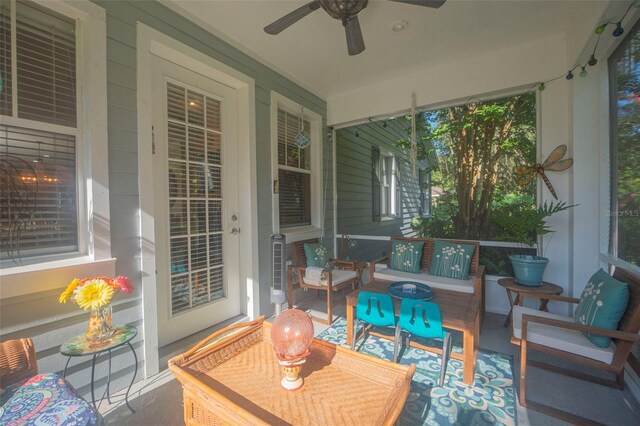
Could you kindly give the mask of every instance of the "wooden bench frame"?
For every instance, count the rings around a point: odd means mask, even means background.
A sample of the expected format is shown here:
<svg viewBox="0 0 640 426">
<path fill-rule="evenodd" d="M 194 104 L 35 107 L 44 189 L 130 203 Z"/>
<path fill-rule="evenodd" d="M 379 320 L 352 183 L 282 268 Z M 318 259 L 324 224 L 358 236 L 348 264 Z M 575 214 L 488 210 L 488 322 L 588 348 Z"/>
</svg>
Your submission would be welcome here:
<svg viewBox="0 0 640 426">
<path fill-rule="evenodd" d="M 480 325 L 483 321 L 485 308 L 485 279 L 486 275 L 485 266 L 480 264 L 480 245 L 478 241 L 466 240 L 442 239 L 411 237 L 391 237 L 389 244 L 388 255 L 375 260 L 370 263 L 370 279 L 374 281 L 376 264 L 385 263 L 389 268 L 393 241 L 420 242 L 424 242 L 420 267 L 421 273 L 428 273 L 430 268 L 436 240 L 460 244 L 474 245 L 475 247 L 470 268 L 469 274 L 474 280 L 474 295 L 480 299 Z"/>
</svg>

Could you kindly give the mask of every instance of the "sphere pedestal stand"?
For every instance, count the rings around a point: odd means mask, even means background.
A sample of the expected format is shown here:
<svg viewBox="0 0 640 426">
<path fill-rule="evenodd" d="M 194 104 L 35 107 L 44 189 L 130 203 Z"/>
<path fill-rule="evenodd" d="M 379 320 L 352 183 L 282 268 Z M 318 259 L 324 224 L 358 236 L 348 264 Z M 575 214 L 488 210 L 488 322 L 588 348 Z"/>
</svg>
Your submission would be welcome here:
<svg viewBox="0 0 640 426">
<path fill-rule="evenodd" d="M 304 383 L 303 378 L 299 376 L 302 366 L 305 363 L 306 359 L 304 358 L 296 361 L 292 361 L 278 360 L 279 364 L 281 365 L 284 376 L 281 381 L 281 386 L 286 390 L 292 391 L 301 388 Z"/>
</svg>

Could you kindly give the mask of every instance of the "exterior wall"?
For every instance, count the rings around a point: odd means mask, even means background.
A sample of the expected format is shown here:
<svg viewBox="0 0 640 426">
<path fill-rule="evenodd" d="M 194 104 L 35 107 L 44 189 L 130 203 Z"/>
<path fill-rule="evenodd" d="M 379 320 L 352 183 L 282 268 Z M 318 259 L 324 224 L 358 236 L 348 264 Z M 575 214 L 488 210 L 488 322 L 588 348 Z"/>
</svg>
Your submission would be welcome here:
<svg viewBox="0 0 640 426">
<path fill-rule="evenodd" d="M 112 256 L 116 258 L 116 274 L 129 276 L 136 289 L 135 295 L 114 301 L 114 320 L 118 323 L 129 323 L 138 326 L 139 334 L 134 341 L 139 360 L 138 378 L 142 377 L 144 358 L 142 328 L 140 253 L 140 212 L 138 182 L 138 155 L 148 155 L 138 153 L 136 95 L 136 22 L 141 22 L 255 79 L 256 101 L 255 105 L 257 150 L 257 199 L 254 206 L 258 213 L 259 257 L 259 273 L 257 279 L 260 289 L 260 314 L 270 315 L 273 311 L 269 295 L 271 263 L 270 236 L 272 232 L 271 191 L 271 162 L 263 160 L 271 157 L 270 116 L 270 91 L 274 90 L 322 116 L 326 127 L 326 102 L 310 93 L 157 2 L 145 1 L 97 1 L 107 12 L 107 78 L 108 100 L 108 137 Z M 84 331 L 89 315 L 72 304 L 58 305 L 58 295 L 68 283 L 59 282 L 59 289 L 0 300 L 0 339 L 5 340 L 29 336 L 34 339 L 40 371 L 62 371 L 66 359 L 59 354 L 59 346 L 66 339 Z M 116 350 L 111 390 L 116 390 L 127 385 L 133 368 L 129 350 Z M 73 360 L 68 376 L 72 384 L 86 396 L 88 392 L 90 357 Z M 325 205 L 331 206 L 332 182 L 332 148 L 323 130 L 324 144 L 324 161 L 327 187 Z M 333 215 L 328 208 L 325 215 L 326 235 L 333 235 Z M 106 376 L 106 358 L 98 362 L 97 377 Z M 98 384 L 103 386 L 106 380 L 100 380 Z"/>
<path fill-rule="evenodd" d="M 389 120 L 385 129 L 380 121 L 342 129 L 336 130 L 337 212 L 337 235 L 343 234 L 394 236 L 413 236 L 417 234 L 411 227 L 411 219 L 419 214 L 420 194 L 417 179 L 412 178 L 412 165 L 405 160 L 407 155 L 394 146 L 395 141 L 408 138 L 408 123 L 401 120 Z M 378 146 L 382 152 L 392 152 L 398 162 L 401 191 L 401 215 L 397 218 L 374 221 L 372 211 L 372 146 Z M 347 243 L 342 253 L 338 253 L 339 257 L 349 256 L 354 259 L 368 261 L 380 257 L 388 251 L 388 242 L 360 240 L 356 248 L 348 248 Z M 341 245 L 339 240 L 339 251 Z"/>
</svg>

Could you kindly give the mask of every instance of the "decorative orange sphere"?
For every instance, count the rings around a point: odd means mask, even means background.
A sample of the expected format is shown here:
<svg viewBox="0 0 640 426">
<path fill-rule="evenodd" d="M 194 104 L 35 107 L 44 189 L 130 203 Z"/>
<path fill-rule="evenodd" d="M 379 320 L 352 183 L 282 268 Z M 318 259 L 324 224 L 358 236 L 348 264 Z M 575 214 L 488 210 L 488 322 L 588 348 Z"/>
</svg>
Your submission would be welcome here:
<svg viewBox="0 0 640 426">
<path fill-rule="evenodd" d="M 312 321 L 308 314 L 298 309 L 288 309 L 281 313 L 272 324 L 271 333 L 272 344 L 277 356 L 281 359 L 290 360 L 306 356 L 308 349 L 311 344 L 313 338 L 314 330 Z"/>
</svg>

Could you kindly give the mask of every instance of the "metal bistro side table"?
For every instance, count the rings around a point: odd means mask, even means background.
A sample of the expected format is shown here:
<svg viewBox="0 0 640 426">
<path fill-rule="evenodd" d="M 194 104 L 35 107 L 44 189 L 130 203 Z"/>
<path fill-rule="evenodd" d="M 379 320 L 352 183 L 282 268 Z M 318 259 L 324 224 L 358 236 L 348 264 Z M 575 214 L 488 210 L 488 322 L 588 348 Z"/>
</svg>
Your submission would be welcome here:
<svg viewBox="0 0 640 426">
<path fill-rule="evenodd" d="M 115 326 L 113 336 L 102 340 L 92 341 L 87 340 L 84 334 L 78 335 L 68 340 L 62 344 L 60 350 L 61 354 L 68 357 L 67 361 L 64 368 L 63 377 L 65 377 L 70 360 L 74 357 L 79 357 L 92 355 L 91 382 L 91 393 L 93 406 L 97 410 L 94 387 L 95 379 L 95 367 L 96 361 L 100 354 L 108 351 L 109 361 L 109 366 L 107 384 L 105 391 L 100 399 L 100 403 L 106 394 L 108 402 L 111 403 L 109 392 L 110 381 L 111 377 L 111 351 L 124 345 L 128 345 L 134 357 L 134 369 L 132 381 L 127 389 L 125 396 L 125 401 L 128 408 L 135 413 L 128 400 L 128 394 L 135 380 L 138 362 L 136 353 L 134 348 L 131 344 L 131 340 L 137 335 L 137 330 L 135 326 L 129 325 Z"/>
<path fill-rule="evenodd" d="M 510 323 L 514 306 L 519 306 L 523 304 L 525 295 L 520 293 L 526 293 L 533 297 L 539 297 L 541 301 L 539 308 L 540 311 L 548 311 L 547 305 L 550 301 L 543 296 L 548 295 L 559 295 L 563 292 L 563 288 L 558 285 L 548 282 L 543 281 L 541 286 L 529 286 L 518 284 L 514 278 L 502 278 L 498 280 L 498 284 L 506 289 L 511 309 L 504 323 L 504 327 L 507 327 Z M 516 294 L 514 299 L 512 292 Z"/>
</svg>

